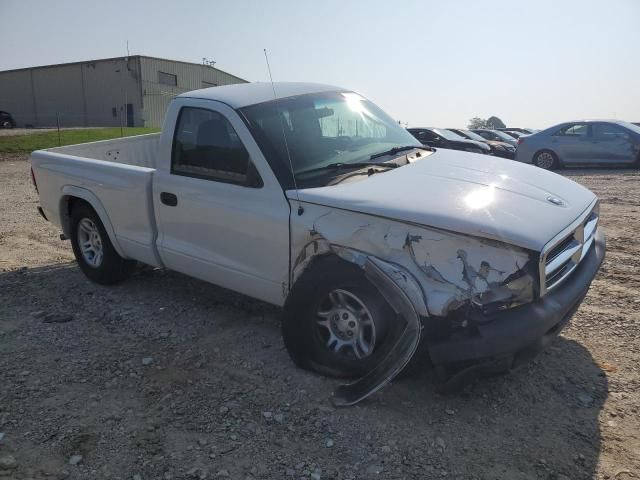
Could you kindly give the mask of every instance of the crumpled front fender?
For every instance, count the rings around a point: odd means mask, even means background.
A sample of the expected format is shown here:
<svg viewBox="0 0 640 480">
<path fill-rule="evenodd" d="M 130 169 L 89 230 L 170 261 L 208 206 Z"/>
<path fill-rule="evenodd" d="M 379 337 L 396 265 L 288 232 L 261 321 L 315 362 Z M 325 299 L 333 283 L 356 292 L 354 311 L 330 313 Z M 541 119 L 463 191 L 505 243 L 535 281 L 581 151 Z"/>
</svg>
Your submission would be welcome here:
<svg viewBox="0 0 640 480">
<path fill-rule="evenodd" d="M 525 250 L 497 242 L 409 224 L 378 217 L 316 205 L 306 205 L 302 216 L 292 218 L 292 264 L 290 282 L 292 286 L 315 257 L 332 253 L 363 268 L 369 279 L 406 323 L 399 339 L 389 355 L 367 375 L 351 385 L 339 387 L 335 394 L 335 404 L 350 405 L 359 401 L 376 391 L 393 379 L 411 359 L 420 341 L 421 317 L 445 317 L 490 292 L 499 291 L 503 303 L 507 305 L 528 298 L 531 283 L 512 281 L 523 277 L 525 268 L 530 261 L 530 254 Z M 504 286 L 511 283 L 525 286 L 513 291 Z"/>
</svg>

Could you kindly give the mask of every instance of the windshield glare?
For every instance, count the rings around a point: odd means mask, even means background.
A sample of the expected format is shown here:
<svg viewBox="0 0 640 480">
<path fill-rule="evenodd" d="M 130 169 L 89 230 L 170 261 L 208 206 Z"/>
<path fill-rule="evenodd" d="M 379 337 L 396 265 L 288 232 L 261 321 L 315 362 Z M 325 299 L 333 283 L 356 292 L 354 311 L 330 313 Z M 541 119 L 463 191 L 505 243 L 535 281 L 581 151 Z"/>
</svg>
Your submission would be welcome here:
<svg viewBox="0 0 640 480">
<path fill-rule="evenodd" d="M 305 171 L 336 163 L 351 163 L 368 161 L 370 156 L 396 147 L 414 145 L 419 148 L 422 144 L 374 104 L 354 92 L 325 92 L 286 98 L 247 107 L 241 109 L 257 142 L 281 182 L 288 188 L 292 186 L 288 155 L 297 178 Z"/>
<path fill-rule="evenodd" d="M 465 140 L 465 138 L 452 131 L 444 129 L 433 129 L 433 131 L 444 138 L 448 140 Z"/>
<path fill-rule="evenodd" d="M 467 130 L 461 130 L 469 139 L 478 141 L 483 142 L 487 141 L 486 140 L 485 138 L 481 136 L 474 132 Z"/>
</svg>

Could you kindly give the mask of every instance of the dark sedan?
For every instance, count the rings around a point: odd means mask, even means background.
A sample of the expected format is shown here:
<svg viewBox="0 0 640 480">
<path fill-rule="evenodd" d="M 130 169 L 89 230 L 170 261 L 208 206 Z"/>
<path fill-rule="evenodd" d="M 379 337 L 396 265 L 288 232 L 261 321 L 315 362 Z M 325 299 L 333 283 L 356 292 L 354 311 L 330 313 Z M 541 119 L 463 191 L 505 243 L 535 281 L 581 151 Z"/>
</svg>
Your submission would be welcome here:
<svg viewBox="0 0 640 480">
<path fill-rule="evenodd" d="M 15 128 L 16 124 L 13 118 L 9 112 L 4 111 L 0 111 L 0 128 Z"/>
<path fill-rule="evenodd" d="M 499 141 L 487 140 L 475 133 L 468 130 L 448 128 L 448 130 L 457 134 L 469 140 L 472 140 L 484 143 L 488 145 L 490 149 L 490 154 L 496 156 L 509 159 L 514 159 L 516 148 L 508 143 Z"/>
<path fill-rule="evenodd" d="M 446 129 L 436 128 L 409 128 L 408 131 L 423 144 L 437 148 L 452 149 L 466 151 L 475 153 L 490 154 L 490 147 L 485 143 L 467 139 L 453 132 Z"/>
</svg>

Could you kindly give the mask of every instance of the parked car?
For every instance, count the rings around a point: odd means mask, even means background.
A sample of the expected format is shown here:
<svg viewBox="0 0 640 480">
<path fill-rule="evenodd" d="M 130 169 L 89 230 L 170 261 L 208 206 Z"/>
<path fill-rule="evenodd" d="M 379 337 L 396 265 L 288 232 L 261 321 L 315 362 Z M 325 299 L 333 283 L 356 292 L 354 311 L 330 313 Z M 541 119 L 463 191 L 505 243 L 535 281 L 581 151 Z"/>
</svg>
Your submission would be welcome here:
<svg viewBox="0 0 640 480">
<path fill-rule="evenodd" d="M 499 364 L 506 371 L 539 350 L 564 327 L 582 301 L 604 258 L 605 242 L 599 222 L 598 199 L 590 190 L 564 177 L 524 164 L 488 156 L 480 163 L 476 154 L 424 146 L 373 103 L 356 93 L 338 87 L 298 83 L 246 83 L 193 91 L 176 96 L 169 104 L 161 133 L 33 151 L 31 175 L 40 200 L 40 214 L 61 228 L 84 275 L 100 284 L 115 284 L 128 278 L 137 262 L 175 270 L 284 308 L 281 328 L 286 348 L 297 365 L 329 375 L 360 377 L 358 381 L 335 390 L 334 404 L 355 404 L 393 379 L 411 359 L 422 339 L 432 365 L 450 373 L 454 382 L 468 368 L 479 369 L 488 361 L 492 370 Z"/>
<path fill-rule="evenodd" d="M 483 142 L 466 139 L 466 138 L 446 129 L 434 128 L 411 128 L 407 129 L 410 133 L 424 145 L 440 148 L 459 150 L 475 153 L 482 153 L 486 154 L 490 153 L 490 147 Z"/>
<path fill-rule="evenodd" d="M 5 111 L 0 111 L 0 128 L 13 128 L 17 127 L 15 121 L 10 113 Z"/>
<path fill-rule="evenodd" d="M 537 133 L 520 138 L 516 154 L 516 160 L 527 163 L 532 163 L 540 168 L 552 169 L 564 166 L 593 165 L 633 165 L 640 166 L 640 127 L 627 122 L 611 120 L 593 120 L 568 122 L 556 125 Z"/>
<path fill-rule="evenodd" d="M 489 146 L 491 155 L 498 156 L 503 158 L 514 159 L 516 147 L 508 143 L 499 141 L 487 140 L 479 135 L 469 130 L 450 128 L 448 130 L 461 136 L 462 137 L 467 139 L 484 143 Z"/>
<path fill-rule="evenodd" d="M 515 147 L 517 146 L 517 140 L 511 136 L 504 132 L 496 130 L 488 129 L 471 129 L 471 131 L 481 136 L 487 140 L 498 141 L 508 143 Z"/>
</svg>

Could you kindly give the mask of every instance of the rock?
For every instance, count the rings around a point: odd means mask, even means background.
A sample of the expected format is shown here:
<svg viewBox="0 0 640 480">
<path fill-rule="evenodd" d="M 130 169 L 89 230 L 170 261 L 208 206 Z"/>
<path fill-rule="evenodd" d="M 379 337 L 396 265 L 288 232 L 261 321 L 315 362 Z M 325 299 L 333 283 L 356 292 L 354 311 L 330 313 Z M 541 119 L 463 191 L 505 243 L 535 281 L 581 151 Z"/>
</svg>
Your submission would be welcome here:
<svg viewBox="0 0 640 480">
<path fill-rule="evenodd" d="M 220 414 L 224 414 L 223 415 L 229 412 L 229 408 L 225 406 L 221 406 L 219 410 Z"/>
<path fill-rule="evenodd" d="M 263 417 L 266 419 L 271 419 L 272 417 L 272 412 L 268 411 L 264 411 L 266 412 L 263 412 Z"/>
<path fill-rule="evenodd" d="M 454 415 L 455 413 L 455 411 L 451 409 L 445 409 L 445 413 L 449 415 Z"/>
<path fill-rule="evenodd" d="M 391 453 L 392 449 L 387 445 L 385 445 L 381 447 L 381 451 L 386 454 Z"/>
<path fill-rule="evenodd" d="M 142 365 L 147 366 L 153 363 L 153 357 L 144 357 L 142 360 Z"/>
<path fill-rule="evenodd" d="M 77 465 L 82 462 L 84 456 L 76 454 L 71 456 L 68 462 L 71 465 Z"/>
<path fill-rule="evenodd" d="M 142 476 L 139 474 L 135 474 L 132 476 L 132 480 L 142 480 Z"/>
<path fill-rule="evenodd" d="M 43 319 L 43 323 L 65 323 L 69 322 L 73 320 L 73 316 L 71 315 L 63 314 L 49 313 L 51 314 L 46 314 Z"/>
<path fill-rule="evenodd" d="M 282 423 L 284 419 L 284 415 L 279 413 L 273 416 L 274 420 L 279 423 Z"/>
<path fill-rule="evenodd" d="M 5 436 L 5 433 L 1 432 L 0 433 L 0 442 L 2 441 Z"/>
<path fill-rule="evenodd" d="M 328 439 L 325 444 L 326 447 L 329 448 L 333 447 L 334 445 L 334 443 L 332 439 Z"/>
<path fill-rule="evenodd" d="M 224 469 L 221 469 L 223 470 L 219 470 L 216 474 L 216 477 L 222 478 L 229 477 L 230 475 L 228 471 Z"/>
<path fill-rule="evenodd" d="M 378 475 L 382 473 L 384 469 L 382 465 L 372 464 L 366 468 L 366 474 L 369 475 Z"/>
<path fill-rule="evenodd" d="M 32 317 L 38 319 L 43 317 L 47 314 L 46 313 L 45 311 L 35 311 L 31 313 L 31 315 Z"/>
<path fill-rule="evenodd" d="M 0 456 L 0 470 L 11 470 L 17 468 L 17 462 L 14 456 L 9 454 L 5 454 Z"/>
<path fill-rule="evenodd" d="M 295 470 L 291 469 L 292 468 L 287 468 L 285 472 L 285 475 L 291 477 L 295 475 Z"/>
<path fill-rule="evenodd" d="M 446 448 L 446 444 L 443 438 L 441 437 L 436 437 L 435 442 L 436 445 L 443 450 L 447 449 Z"/>
</svg>

